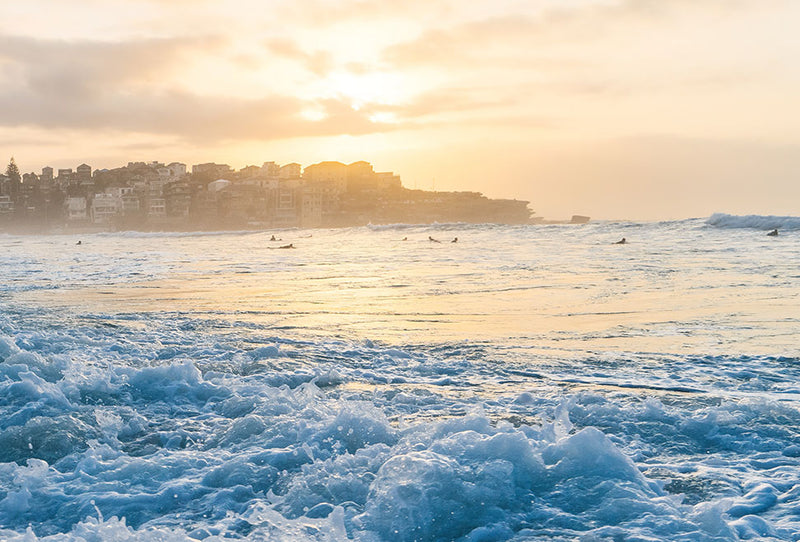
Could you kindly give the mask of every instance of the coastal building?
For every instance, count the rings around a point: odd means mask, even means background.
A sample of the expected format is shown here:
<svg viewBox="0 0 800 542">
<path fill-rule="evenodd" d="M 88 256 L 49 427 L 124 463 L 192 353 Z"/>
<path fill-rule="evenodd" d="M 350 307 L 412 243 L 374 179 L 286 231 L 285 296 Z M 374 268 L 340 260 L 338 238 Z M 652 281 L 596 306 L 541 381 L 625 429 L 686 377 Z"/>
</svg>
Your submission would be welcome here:
<svg viewBox="0 0 800 542">
<path fill-rule="evenodd" d="M 145 184 L 147 188 L 147 198 L 159 198 L 163 197 L 164 193 L 164 188 L 168 182 L 159 178 L 158 180 L 154 180 L 150 182 Z"/>
<path fill-rule="evenodd" d="M 333 161 L 325 161 L 306 167 L 303 173 L 303 180 L 311 187 L 320 193 L 322 212 L 322 220 L 338 225 L 340 217 L 342 195 L 346 192 L 350 173 L 349 167 L 341 162 Z M 353 170 L 360 173 L 364 171 L 364 164 L 372 168 L 366 163 L 358 163 Z"/>
<path fill-rule="evenodd" d="M 51 184 L 54 180 L 53 173 L 54 171 L 52 167 L 47 166 L 42 168 L 42 172 L 40 176 L 41 182 L 45 184 Z"/>
<path fill-rule="evenodd" d="M 138 195 L 134 193 L 130 192 L 121 196 L 121 213 L 125 215 L 132 215 L 136 214 L 140 211 L 141 207 L 141 201 Z"/>
<path fill-rule="evenodd" d="M 298 163 L 290 163 L 280 167 L 278 176 L 282 179 L 297 179 L 301 178 L 302 166 Z"/>
<path fill-rule="evenodd" d="M 148 218 L 152 218 L 157 220 L 162 219 L 167 216 L 166 207 L 166 198 L 149 198 L 147 202 L 147 206 L 146 210 Z"/>
<path fill-rule="evenodd" d="M 303 183 L 298 179 L 288 179 L 283 181 L 279 184 L 273 199 L 274 209 L 271 215 L 273 224 L 278 227 L 291 227 L 298 226 L 300 218 L 299 213 L 299 205 L 302 201 L 302 191 Z"/>
<path fill-rule="evenodd" d="M 268 162 L 264 162 L 261 168 L 261 175 L 268 178 L 275 178 L 280 177 L 281 171 L 281 167 L 273 161 Z"/>
<path fill-rule="evenodd" d="M 217 164 L 212 162 L 212 163 L 197 164 L 192 166 L 192 175 L 205 178 L 210 180 L 222 178 L 228 176 L 232 173 L 231 167 L 226 164 Z"/>
<path fill-rule="evenodd" d="M 324 182 L 336 186 L 342 191 L 346 190 L 349 173 L 347 165 L 337 161 L 327 161 L 314 164 L 306 167 L 303 172 L 303 179 L 312 182 Z"/>
<path fill-rule="evenodd" d="M 173 162 L 169 164 L 168 163 L 167 168 L 169 168 L 171 173 L 171 177 L 181 177 L 185 176 L 187 172 L 187 168 L 186 164 L 175 162 Z"/>
<path fill-rule="evenodd" d="M 116 215 L 120 213 L 122 203 L 120 198 L 111 193 L 106 193 L 95 194 L 90 207 L 91 221 L 96 224 L 107 224 L 111 222 Z"/>
<path fill-rule="evenodd" d="M 27 186 L 28 187 L 34 186 L 38 186 L 40 182 L 39 176 L 32 172 L 30 173 L 26 173 L 22 175 L 22 181 L 23 187 Z"/>
<path fill-rule="evenodd" d="M 227 188 L 231 183 L 231 181 L 224 179 L 219 179 L 209 183 L 207 187 L 208 191 L 213 193 L 218 192 Z"/>
<path fill-rule="evenodd" d="M 72 168 L 59 168 L 57 171 L 57 176 L 56 180 L 59 185 L 62 186 L 68 185 L 73 179 L 73 172 Z"/>
<path fill-rule="evenodd" d="M 374 188 L 375 174 L 372 165 L 364 161 L 357 161 L 346 166 L 346 174 L 347 182 L 343 190 L 350 191 L 350 192 L 367 190 Z"/>
<path fill-rule="evenodd" d="M 14 212 L 15 208 L 14 203 L 9 195 L 0 195 L 0 216 L 5 216 L 10 215 Z"/>
<path fill-rule="evenodd" d="M 92 167 L 84 163 L 78 166 L 77 165 L 75 177 L 78 181 L 82 183 L 86 181 L 90 181 L 92 177 Z"/>
<path fill-rule="evenodd" d="M 323 225 L 324 213 L 324 193 L 320 183 L 306 183 L 302 189 L 302 199 L 300 211 L 300 226 L 308 228 L 319 227 Z"/>
<path fill-rule="evenodd" d="M 248 179 L 257 177 L 262 174 L 262 168 L 257 166 L 248 166 L 241 169 L 238 173 L 239 179 Z"/>
<path fill-rule="evenodd" d="M 15 199 L 13 198 L 16 212 L 22 211 L 29 217 L 37 213 L 37 205 L 44 203 L 42 196 L 41 198 L 41 190 L 39 178 L 35 173 L 26 173 L 22 175 L 22 181 L 18 188 Z"/>
<path fill-rule="evenodd" d="M 379 172 L 374 174 L 375 184 L 376 189 L 380 191 L 396 190 L 400 189 L 402 185 L 400 176 L 396 175 L 392 172 Z"/>
<path fill-rule="evenodd" d="M 69 197 L 64 201 L 66 219 L 70 222 L 80 222 L 88 220 L 87 207 L 87 200 L 83 197 Z"/>
<path fill-rule="evenodd" d="M 163 193 L 166 205 L 166 212 L 169 217 L 185 217 L 189 216 L 191 204 L 191 189 L 189 184 L 182 176 L 181 178 L 165 185 Z"/>
</svg>

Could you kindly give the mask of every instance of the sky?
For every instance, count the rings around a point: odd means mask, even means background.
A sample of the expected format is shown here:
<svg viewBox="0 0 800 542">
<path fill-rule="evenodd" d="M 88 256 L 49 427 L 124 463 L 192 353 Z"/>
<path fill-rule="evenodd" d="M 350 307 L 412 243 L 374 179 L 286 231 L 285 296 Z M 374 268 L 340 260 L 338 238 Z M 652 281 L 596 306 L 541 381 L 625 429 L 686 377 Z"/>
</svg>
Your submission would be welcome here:
<svg viewBox="0 0 800 542">
<path fill-rule="evenodd" d="M 408 189 L 479 191 L 490 197 L 524 199 L 539 217 L 558 219 L 581 213 L 599 219 L 661 220 L 708 216 L 713 213 L 800 215 L 800 3 L 795 0 L 99 0 L 28 0 L 0 4 L 0 147 L 24 172 L 89 164 L 96 168 L 118 167 L 132 161 L 218 162 L 237 168 L 269 162 L 370 161 L 377 171 L 395 171 Z"/>
</svg>

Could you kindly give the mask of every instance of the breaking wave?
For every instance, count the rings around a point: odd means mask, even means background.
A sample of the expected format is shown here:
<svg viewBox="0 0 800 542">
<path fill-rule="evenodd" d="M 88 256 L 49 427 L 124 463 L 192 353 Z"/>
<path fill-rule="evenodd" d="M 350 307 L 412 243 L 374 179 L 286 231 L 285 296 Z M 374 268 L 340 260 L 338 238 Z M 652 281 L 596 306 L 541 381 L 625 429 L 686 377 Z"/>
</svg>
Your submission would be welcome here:
<svg viewBox="0 0 800 542">
<path fill-rule="evenodd" d="M 741 216 L 722 213 L 715 213 L 706 220 L 706 224 L 720 228 L 738 228 L 768 230 L 776 229 L 783 230 L 800 230 L 800 217 L 786 216 L 781 216 L 747 215 Z"/>
</svg>

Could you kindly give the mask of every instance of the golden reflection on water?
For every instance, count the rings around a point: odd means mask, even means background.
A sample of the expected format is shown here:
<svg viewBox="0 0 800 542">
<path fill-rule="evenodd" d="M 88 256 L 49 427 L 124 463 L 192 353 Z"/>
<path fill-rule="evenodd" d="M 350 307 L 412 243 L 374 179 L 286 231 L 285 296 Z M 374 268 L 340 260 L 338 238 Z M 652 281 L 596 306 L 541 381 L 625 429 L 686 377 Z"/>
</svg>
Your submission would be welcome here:
<svg viewBox="0 0 800 542">
<path fill-rule="evenodd" d="M 457 232 L 459 244 L 432 245 L 420 239 L 398 243 L 398 232 L 315 232 L 315 236 L 295 239 L 297 250 L 270 250 L 266 234 L 158 239 L 156 249 L 149 239 L 124 239 L 104 238 L 93 239 L 72 253 L 56 256 L 57 264 L 68 264 L 78 278 L 91 271 L 97 280 L 83 280 L 57 288 L 17 293 L 18 300 L 72 308 L 77 312 L 109 314 L 134 313 L 183 313 L 259 324 L 290 332 L 369 339 L 389 342 L 488 341 L 562 350 L 704 353 L 739 351 L 753 353 L 797 350 L 798 293 L 796 285 L 777 290 L 760 272 L 776 258 L 767 254 L 752 273 L 715 241 L 696 254 L 656 237 L 651 242 L 619 247 L 578 236 L 585 230 L 574 228 L 562 230 L 487 231 Z M 107 273 L 138 269 L 122 279 L 106 279 Z"/>
<path fill-rule="evenodd" d="M 311 288 L 301 281 L 277 281 L 267 276 L 250 274 L 231 280 L 218 275 L 140 282 L 109 287 L 35 291 L 24 296 L 30 301 L 73 307 L 80 311 L 106 313 L 164 313 L 211 314 L 218 318 L 257 323 L 285 329 L 306 330 L 321 334 L 340 335 L 395 342 L 479 340 L 534 339 L 540 347 L 664 352 L 730 350 L 732 335 L 725 333 L 723 317 L 734 315 L 758 325 L 767 322 L 791 335 L 794 326 L 780 324 L 781 315 L 795 309 L 790 300 L 776 298 L 765 304 L 763 298 L 741 299 L 733 289 L 709 301 L 702 292 L 684 292 L 679 296 L 670 291 L 628 292 L 623 295 L 597 295 L 595 291 L 554 284 L 547 287 L 533 284 L 502 292 L 488 288 L 457 292 L 443 288 L 432 295 L 418 295 L 404 287 L 385 287 L 358 276 Z M 745 343 L 751 338 L 746 333 L 732 336 Z M 708 321 L 716 321 L 720 329 L 708 329 Z"/>
</svg>

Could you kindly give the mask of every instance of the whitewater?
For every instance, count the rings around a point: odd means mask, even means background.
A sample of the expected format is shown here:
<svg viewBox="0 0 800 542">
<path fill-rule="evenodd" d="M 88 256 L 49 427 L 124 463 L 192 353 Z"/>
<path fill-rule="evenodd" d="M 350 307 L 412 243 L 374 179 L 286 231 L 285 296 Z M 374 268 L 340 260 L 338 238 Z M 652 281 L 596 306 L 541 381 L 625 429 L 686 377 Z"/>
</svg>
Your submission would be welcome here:
<svg viewBox="0 0 800 542">
<path fill-rule="evenodd" d="M 3 248 L 0 288 L 0 540 L 9 542 L 242 540 L 311 541 L 657 541 L 800 540 L 800 217 L 718 215 L 671 222 L 596 222 L 583 225 L 399 225 L 341 229 L 183 233 L 101 233 L 78 235 L 0 235 Z"/>
</svg>

